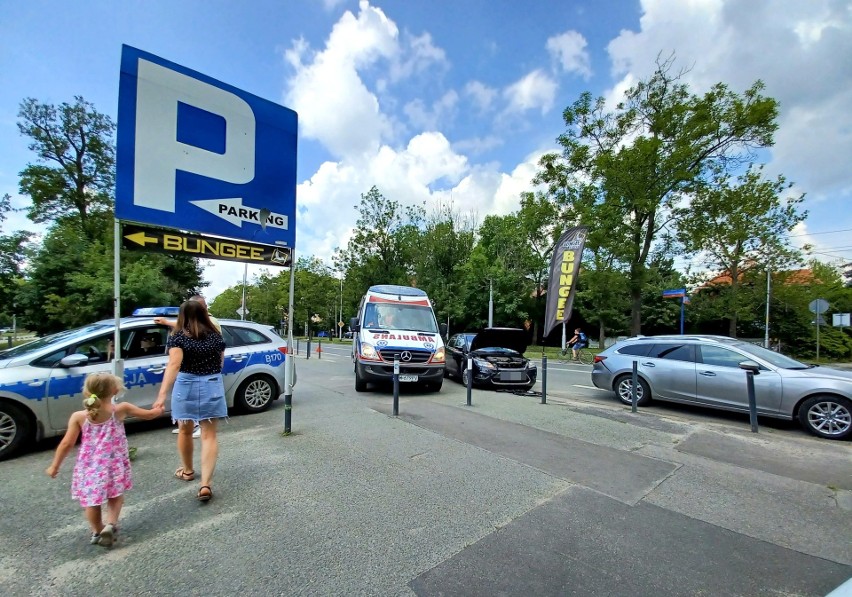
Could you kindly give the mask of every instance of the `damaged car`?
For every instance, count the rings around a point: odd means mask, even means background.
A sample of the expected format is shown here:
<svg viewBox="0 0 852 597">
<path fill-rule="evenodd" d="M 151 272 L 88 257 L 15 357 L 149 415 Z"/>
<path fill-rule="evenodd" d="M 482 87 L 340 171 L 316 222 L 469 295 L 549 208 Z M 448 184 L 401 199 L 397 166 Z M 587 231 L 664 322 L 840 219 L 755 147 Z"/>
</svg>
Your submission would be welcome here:
<svg viewBox="0 0 852 597">
<path fill-rule="evenodd" d="M 529 335 L 526 330 L 518 328 L 487 328 L 478 333 L 461 333 L 453 335 L 448 342 L 446 348 L 445 375 L 459 380 L 462 384 L 467 385 L 468 376 L 472 375 L 472 386 L 496 389 L 518 389 L 529 390 L 535 385 L 537 378 L 537 366 L 522 355 L 529 345 Z"/>
</svg>

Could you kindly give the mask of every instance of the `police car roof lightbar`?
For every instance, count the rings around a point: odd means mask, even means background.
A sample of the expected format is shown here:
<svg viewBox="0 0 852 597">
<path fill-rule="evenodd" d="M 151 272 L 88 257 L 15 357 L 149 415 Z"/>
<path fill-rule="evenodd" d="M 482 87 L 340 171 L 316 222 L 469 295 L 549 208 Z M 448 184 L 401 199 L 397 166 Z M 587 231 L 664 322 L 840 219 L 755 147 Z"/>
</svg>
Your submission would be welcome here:
<svg viewBox="0 0 852 597">
<path fill-rule="evenodd" d="M 167 316 L 175 317 L 179 315 L 180 307 L 168 306 L 166 307 L 157 307 L 139 308 L 133 311 L 132 316 L 135 317 L 144 317 Z"/>
</svg>

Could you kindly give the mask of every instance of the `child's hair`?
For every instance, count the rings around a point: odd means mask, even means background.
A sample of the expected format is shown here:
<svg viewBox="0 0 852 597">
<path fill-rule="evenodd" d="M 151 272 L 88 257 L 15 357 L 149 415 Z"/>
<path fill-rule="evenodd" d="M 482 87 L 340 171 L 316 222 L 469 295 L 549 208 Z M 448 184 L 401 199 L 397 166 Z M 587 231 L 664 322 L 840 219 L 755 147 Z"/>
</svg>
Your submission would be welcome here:
<svg viewBox="0 0 852 597">
<path fill-rule="evenodd" d="M 103 372 L 90 374 L 86 379 L 84 383 L 83 390 L 84 396 L 83 405 L 87 412 L 90 420 L 93 420 L 97 415 L 104 400 L 110 400 L 121 391 L 124 389 L 123 381 L 118 377 L 110 373 Z"/>
</svg>

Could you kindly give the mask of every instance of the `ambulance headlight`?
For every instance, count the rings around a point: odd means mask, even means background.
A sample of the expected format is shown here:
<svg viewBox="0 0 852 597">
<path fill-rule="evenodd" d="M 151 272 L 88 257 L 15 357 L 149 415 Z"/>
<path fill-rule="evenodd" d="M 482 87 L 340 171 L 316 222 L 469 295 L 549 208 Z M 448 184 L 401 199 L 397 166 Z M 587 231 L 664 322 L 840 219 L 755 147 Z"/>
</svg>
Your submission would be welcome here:
<svg viewBox="0 0 852 597">
<path fill-rule="evenodd" d="M 377 352 L 374 347 L 370 344 L 366 343 L 361 343 L 361 356 L 367 359 L 376 360 L 378 357 Z"/>
<path fill-rule="evenodd" d="M 432 358 L 432 363 L 445 363 L 445 350 L 443 346 L 437 349 Z"/>
</svg>

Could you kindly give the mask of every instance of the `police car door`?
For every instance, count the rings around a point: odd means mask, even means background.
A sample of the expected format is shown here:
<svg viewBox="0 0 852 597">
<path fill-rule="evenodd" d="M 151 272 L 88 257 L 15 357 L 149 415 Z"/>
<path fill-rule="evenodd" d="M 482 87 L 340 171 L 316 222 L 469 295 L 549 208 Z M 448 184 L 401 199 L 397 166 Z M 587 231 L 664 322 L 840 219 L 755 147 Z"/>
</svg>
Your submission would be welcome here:
<svg viewBox="0 0 852 597">
<path fill-rule="evenodd" d="M 149 324 L 144 326 L 136 327 L 132 331 L 122 330 L 122 357 L 124 361 L 124 381 L 127 392 L 122 399 L 142 408 L 149 408 L 155 401 L 161 387 L 168 359 L 166 351 L 166 343 L 169 331 L 166 327 Z M 123 339 L 125 334 L 129 335 L 128 340 Z M 167 408 L 171 402 L 166 402 Z"/>
<path fill-rule="evenodd" d="M 113 367 L 112 361 L 113 357 L 112 346 L 113 334 L 111 332 L 77 341 L 39 359 L 34 365 L 49 367 L 49 376 L 46 383 L 46 394 L 49 423 L 52 428 L 58 430 L 66 429 L 69 416 L 74 412 L 83 409 L 83 383 L 89 374 L 103 372 L 111 372 Z M 60 363 L 63 358 L 72 355 L 83 355 L 87 359 L 78 366 L 66 367 Z M 126 339 L 127 335 L 123 333 L 122 340 Z"/>
</svg>

